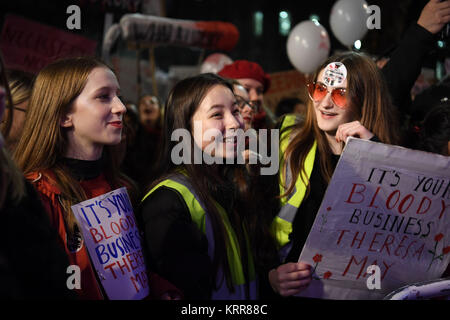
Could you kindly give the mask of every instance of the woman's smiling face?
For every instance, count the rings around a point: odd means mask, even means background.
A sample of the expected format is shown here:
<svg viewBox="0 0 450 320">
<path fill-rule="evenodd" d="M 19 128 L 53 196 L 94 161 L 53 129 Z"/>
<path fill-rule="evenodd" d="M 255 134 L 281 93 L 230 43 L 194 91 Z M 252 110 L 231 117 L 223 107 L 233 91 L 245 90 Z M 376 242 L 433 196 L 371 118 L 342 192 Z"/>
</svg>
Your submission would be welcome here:
<svg viewBox="0 0 450 320">
<path fill-rule="evenodd" d="M 230 89 L 222 85 L 215 85 L 208 92 L 195 112 L 192 118 L 192 124 L 194 140 L 196 144 L 200 149 L 214 157 L 227 158 L 234 158 L 237 154 L 237 142 L 236 129 L 243 129 L 244 125 L 235 97 Z"/>
<path fill-rule="evenodd" d="M 347 100 L 346 106 L 342 107 L 337 106 L 332 99 L 331 94 L 332 90 L 336 88 L 347 88 L 347 78 L 343 82 L 337 85 L 328 85 L 327 88 L 328 91 L 323 99 L 319 101 L 313 101 L 313 104 L 315 111 L 316 118 L 318 126 L 321 130 L 330 134 L 334 134 L 336 131 L 339 125 L 350 122 L 355 120 L 354 114 L 349 106 L 349 101 Z M 317 80 L 318 83 L 326 84 L 324 77 L 324 69 L 320 71 Z"/>
</svg>

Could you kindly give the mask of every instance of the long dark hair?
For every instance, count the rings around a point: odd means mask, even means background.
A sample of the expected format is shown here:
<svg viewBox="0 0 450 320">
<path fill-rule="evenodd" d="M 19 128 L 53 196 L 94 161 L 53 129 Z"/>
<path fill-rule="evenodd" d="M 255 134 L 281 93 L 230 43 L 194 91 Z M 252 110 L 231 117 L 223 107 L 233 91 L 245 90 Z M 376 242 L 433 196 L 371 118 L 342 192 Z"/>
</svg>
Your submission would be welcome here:
<svg viewBox="0 0 450 320">
<path fill-rule="evenodd" d="M 233 87 L 228 81 L 217 75 L 209 73 L 205 73 L 182 80 L 175 85 L 170 93 L 165 106 L 164 122 L 162 132 L 161 146 L 158 161 L 157 173 L 159 178 L 150 185 L 149 190 L 168 177 L 178 169 L 183 168 L 188 175 L 196 193 L 204 205 L 214 231 L 214 242 L 215 248 L 212 262 L 215 278 L 220 267 L 222 268 L 228 288 L 233 293 L 233 286 L 229 263 L 227 256 L 227 246 L 228 238 L 223 221 L 215 203 L 214 195 L 220 194 L 224 185 L 227 193 L 232 193 L 232 203 L 235 199 L 237 191 L 233 185 L 231 176 L 238 165 L 218 165 L 194 164 L 194 152 L 195 144 L 192 138 L 190 142 L 191 148 L 191 162 L 178 165 L 174 164 L 171 158 L 171 153 L 177 142 L 171 141 L 172 133 L 178 129 L 185 129 L 192 133 L 192 118 L 197 109 L 210 90 L 216 86 L 223 86 L 233 92 Z M 244 234 L 242 217 L 238 213 L 235 206 L 231 206 L 228 217 L 237 237 L 244 274 L 248 281 L 248 260 L 246 240 Z M 215 289 L 217 281 L 213 278 L 213 285 Z"/>
</svg>

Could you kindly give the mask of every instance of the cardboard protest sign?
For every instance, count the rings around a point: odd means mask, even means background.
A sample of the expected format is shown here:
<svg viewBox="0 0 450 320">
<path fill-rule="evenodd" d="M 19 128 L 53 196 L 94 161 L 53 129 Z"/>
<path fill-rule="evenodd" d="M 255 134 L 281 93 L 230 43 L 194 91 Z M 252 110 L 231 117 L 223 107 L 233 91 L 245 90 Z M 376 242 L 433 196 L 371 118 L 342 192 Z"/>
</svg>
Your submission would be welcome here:
<svg viewBox="0 0 450 320">
<path fill-rule="evenodd" d="M 440 278 L 450 261 L 450 157 L 357 139 L 349 138 L 331 180 L 299 260 L 313 265 L 313 280 L 309 287 L 298 295 L 309 297 L 329 299 L 380 299 L 397 289 L 408 284 Z M 379 273 L 373 267 L 367 270 L 370 265 L 377 265 Z M 379 282 L 378 287 L 374 287 L 377 275 Z"/>
<path fill-rule="evenodd" d="M 93 265 L 110 300 L 122 300 L 141 299 L 149 295 L 149 286 L 141 244 L 141 239 L 126 188 L 120 188 L 95 198 L 90 199 L 72 206 L 73 211 L 78 222 Z"/>
</svg>

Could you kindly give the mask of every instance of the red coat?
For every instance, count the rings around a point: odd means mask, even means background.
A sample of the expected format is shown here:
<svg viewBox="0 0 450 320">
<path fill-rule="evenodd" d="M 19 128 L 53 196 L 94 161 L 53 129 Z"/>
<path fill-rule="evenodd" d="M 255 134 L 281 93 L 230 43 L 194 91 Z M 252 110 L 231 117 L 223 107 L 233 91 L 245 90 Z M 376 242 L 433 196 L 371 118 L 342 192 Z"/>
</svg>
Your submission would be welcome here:
<svg viewBox="0 0 450 320">
<path fill-rule="evenodd" d="M 26 178 L 33 184 L 41 199 L 45 209 L 49 216 L 52 226 L 58 231 L 60 243 L 68 256 L 71 265 L 79 265 L 81 272 L 81 289 L 75 289 L 81 299 L 97 300 L 104 299 L 101 289 L 96 277 L 95 271 L 91 264 L 87 248 L 82 241 L 75 251 L 70 250 L 68 245 L 66 228 L 64 220 L 64 211 L 58 197 L 62 193 L 56 185 L 53 173 L 50 171 L 45 171 L 45 173 L 35 172 L 26 175 Z M 96 197 L 113 190 L 102 173 L 96 178 L 80 182 L 81 185 L 85 192 L 88 199 Z M 178 296 L 182 297 L 182 293 L 175 287 L 164 279 L 156 274 L 149 272 L 150 298 L 159 299 L 163 293 L 170 292 L 175 292 Z"/>
<path fill-rule="evenodd" d="M 54 175 L 50 172 L 40 173 L 34 172 L 27 175 L 26 177 L 34 186 L 40 196 L 45 209 L 49 216 L 51 223 L 56 229 L 60 237 L 60 242 L 68 256 L 71 265 L 79 265 L 81 272 L 81 289 L 75 289 L 79 295 L 81 299 L 86 299 L 93 300 L 104 299 L 100 288 L 96 278 L 95 271 L 92 267 L 86 247 L 82 241 L 80 246 L 76 251 L 72 251 L 68 248 L 66 227 L 64 221 L 64 211 L 59 201 L 59 196 L 61 192 L 54 181 Z M 88 199 L 99 196 L 112 190 L 106 179 L 101 175 L 94 179 L 83 182 L 81 184 L 86 193 Z"/>
</svg>

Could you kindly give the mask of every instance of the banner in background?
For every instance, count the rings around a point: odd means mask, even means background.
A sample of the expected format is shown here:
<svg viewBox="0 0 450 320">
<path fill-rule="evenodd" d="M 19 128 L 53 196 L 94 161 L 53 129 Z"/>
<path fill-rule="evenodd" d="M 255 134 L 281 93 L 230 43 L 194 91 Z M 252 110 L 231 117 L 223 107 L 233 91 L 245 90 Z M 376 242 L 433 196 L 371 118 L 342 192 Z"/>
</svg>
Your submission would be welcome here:
<svg viewBox="0 0 450 320">
<path fill-rule="evenodd" d="M 94 56 L 96 48 L 97 42 L 75 34 L 54 27 L 48 26 L 20 17 L 12 15 L 8 15 L 5 20 L 2 31 L 1 37 L 0 46 L 7 68 L 16 69 L 35 73 L 51 62 L 60 58 L 80 56 Z"/>
<path fill-rule="evenodd" d="M 191 47 L 195 47 L 207 49 L 229 51 L 235 47 L 239 38 L 239 30 L 232 24 L 227 22 L 213 21 L 194 21 L 169 18 L 139 14 L 126 14 L 121 19 L 119 24 L 112 25 L 105 35 L 102 51 L 104 59 L 107 59 L 111 50 L 119 39 L 136 43 L 143 47 L 157 45 L 167 45 Z"/>
</svg>

